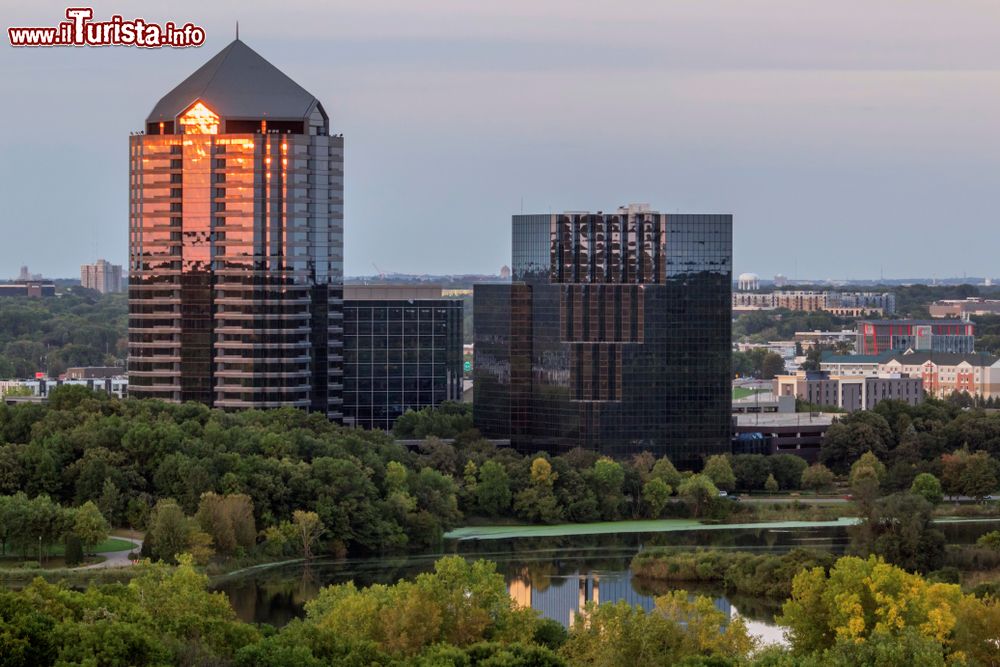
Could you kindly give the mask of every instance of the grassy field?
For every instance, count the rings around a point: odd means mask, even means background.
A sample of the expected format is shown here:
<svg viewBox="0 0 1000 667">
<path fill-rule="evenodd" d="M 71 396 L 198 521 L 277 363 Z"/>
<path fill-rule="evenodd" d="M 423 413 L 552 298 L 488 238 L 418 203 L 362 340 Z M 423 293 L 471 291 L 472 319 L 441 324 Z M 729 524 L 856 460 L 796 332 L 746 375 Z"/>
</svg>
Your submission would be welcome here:
<svg viewBox="0 0 1000 667">
<path fill-rule="evenodd" d="M 733 387 L 732 392 L 732 399 L 737 400 L 747 398 L 763 391 L 758 389 L 750 389 L 742 387 Z"/>
<path fill-rule="evenodd" d="M 108 538 L 91 549 L 87 549 L 87 553 L 104 553 L 128 550 L 134 547 L 133 543 L 129 541 L 112 537 Z M 61 543 L 51 545 L 45 552 L 45 557 L 60 557 L 64 555 L 64 545 Z M 37 549 L 28 553 L 28 559 L 37 558 Z M 10 558 L 9 554 L 3 558 Z M 20 560 L 19 554 L 16 559 Z"/>
</svg>

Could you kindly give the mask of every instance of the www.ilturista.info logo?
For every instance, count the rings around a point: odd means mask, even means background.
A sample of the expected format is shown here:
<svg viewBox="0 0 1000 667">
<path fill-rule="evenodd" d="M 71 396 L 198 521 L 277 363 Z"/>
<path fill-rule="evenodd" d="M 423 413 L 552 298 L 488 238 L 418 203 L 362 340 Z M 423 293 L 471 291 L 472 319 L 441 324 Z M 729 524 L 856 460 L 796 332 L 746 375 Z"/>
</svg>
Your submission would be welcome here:
<svg viewBox="0 0 1000 667">
<path fill-rule="evenodd" d="M 179 48 L 201 46 L 205 40 L 205 29 L 189 22 L 180 27 L 172 21 L 162 25 L 147 22 L 141 18 L 126 20 L 120 15 L 113 15 L 109 21 L 92 21 L 94 10 L 88 7 L 66 8 L 65 16 L 69 20 L 61 22 L 56 27 L 8 27 L 8 34 L 11 45 L 17 47 L 94 46 L 134 46 L 148 48 L 170 47 Z"/>
</svg>

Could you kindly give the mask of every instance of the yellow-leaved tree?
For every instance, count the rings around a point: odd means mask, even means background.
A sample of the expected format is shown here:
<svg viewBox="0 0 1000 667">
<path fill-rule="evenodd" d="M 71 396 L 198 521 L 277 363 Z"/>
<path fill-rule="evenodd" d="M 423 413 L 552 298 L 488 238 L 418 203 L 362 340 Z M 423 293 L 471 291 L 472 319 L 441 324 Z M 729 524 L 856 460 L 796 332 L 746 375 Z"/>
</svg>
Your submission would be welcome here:
<svg viewBox="0 0 1000 667">
<path fill-rule="evenodd" d="M 963 593 L 958 585 L 931 582 L 873 556 L 866 559 L 847 557 L 839 559 L 827 575 L 821 567 L 801 571 L 794 579 L 791 599 L 785 603 L 779 623 L 788 627 L 788 638 L 795 653 L 804 656 L 853 650 L 867 642 L 904 641 L 918 640 L 926 646 L 938 646 L 945 659 L 959 661 L 968 660 L 974 664 L 995 664 L 1000 626 L 1000 606 L 996 600 L 983 600 Z"/>
</svg>

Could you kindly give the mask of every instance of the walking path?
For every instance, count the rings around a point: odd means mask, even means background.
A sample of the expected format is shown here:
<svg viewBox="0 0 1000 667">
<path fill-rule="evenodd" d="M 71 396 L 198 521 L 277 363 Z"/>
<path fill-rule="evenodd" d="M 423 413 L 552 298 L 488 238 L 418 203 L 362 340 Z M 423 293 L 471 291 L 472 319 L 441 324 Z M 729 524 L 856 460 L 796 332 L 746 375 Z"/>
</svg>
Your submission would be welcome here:
<svg viewBox="0 0 1000 667">
<path fill-rule="evenodd" d="M 75 569 L 94 569 L 105 568 L 128 567 L 134 564 L 129 558 L 130 553 L 140 551 L 142 544 L 142 540 L 119 535 L 115 535 L 115 538 L 131 542 L 133 547 L 121 551 L 109 552 L 100 555 L 105 556 L 105 560 L 101 562 L 81 567 Z"/>
</svg>

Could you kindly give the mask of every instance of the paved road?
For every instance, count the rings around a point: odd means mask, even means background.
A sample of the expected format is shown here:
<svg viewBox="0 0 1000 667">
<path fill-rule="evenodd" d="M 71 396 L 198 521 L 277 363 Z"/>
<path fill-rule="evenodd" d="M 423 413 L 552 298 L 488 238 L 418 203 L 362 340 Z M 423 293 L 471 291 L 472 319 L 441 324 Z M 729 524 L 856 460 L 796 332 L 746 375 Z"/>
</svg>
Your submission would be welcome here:
<svg viewBox="0 0 1000 667">
<path fill-rule="evenodd" d="M 128 567 L 133 565 L 132 561 L 129 559 L 128 554 L 134 551 L 138 552 L 142 545 L 142 541 L 137 539 L 121 536 L 114 536 L 115 538 L 131 542 L 134 546 L 125 550 L 100 554 L 105 557 L 104 561 L 90 565 L 84 566 L 77 569 L 92 569 L 122 567 Z"/>
<path fill-rule="evenodd" d="M 797 501 L 802 504 L 821 505 L 831 505 L 849 502 L 842 497 L 821 498 L 803 497 L 740 497 L 740 502 L 745 503 L 758 503 L 762 504 L 783 503 L 791 503 Z"/>
</svg>

